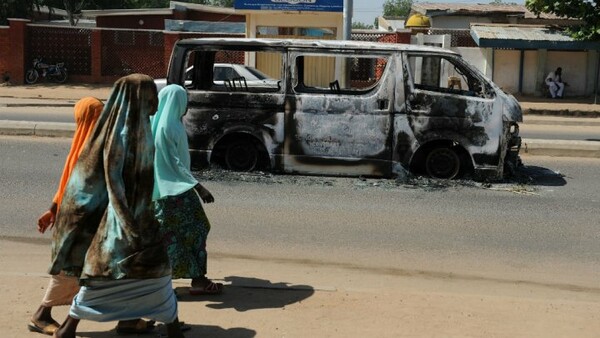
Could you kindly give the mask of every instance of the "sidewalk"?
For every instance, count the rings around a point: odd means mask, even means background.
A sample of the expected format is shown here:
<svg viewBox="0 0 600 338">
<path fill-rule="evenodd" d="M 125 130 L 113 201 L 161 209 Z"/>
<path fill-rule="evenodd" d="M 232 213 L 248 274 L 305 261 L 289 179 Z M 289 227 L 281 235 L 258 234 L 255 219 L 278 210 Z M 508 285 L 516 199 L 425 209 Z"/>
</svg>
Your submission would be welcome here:
<svg viewBox="0 0 600 338">
<path fill-rule="evenodd" d="M 34 85 L 16 86 L 0 86 L 0 107 L 41 106 L 46 107 L 50 106 L 65 107 L 71 106 L 80 98 L 86 96 L 93 96 L 105 101 L 110 94 L 111 86 L 103 84 L 97 85 L 64 85 L 43 83 Z M 524 124 L 578 126 L 600 126 L 600 104 L 594 104 L 594 98 L 588 99 L 573 99 L 555 100 L 532 97 L 518 97 L 524 113 Z M 557 156 L 584 157 L 600 157 L 600 142 L 592 141 L 548 140 L 536 139 L 523 139 L 522 154 Z M 52 123 L 9 121 L 0 121 L 0 134 L 9 135 L 24 135 L 70 137 L 74 129 L 74 124 L 68 123 Z"/>
<path fill-rule="evenodd" d="M 585 291 L 527 280 L 512 281 L 507 277 L 489 278 L 397 269 L 378 269 L 376 264 L 367 267 L 235 255 L 211 252 L 209 277 L 226 283 L 224 295 L 214 296 L 189 296 L 186 291 L 190 280 L 175 280 L 174 286 L 179 295 L 179 317 L 193 328 L 185 334 L 187 338 L 224 338 L 279 337 L 292 338 L 443 337 L 564 337 L 593 338 L 600 332 L 600 297 L 596 291 Z M 38 307 L 48 282 L 47 267 L 50 247 L 49 240 L 0 238 L 0 295 L 4 306 L 0 307 L 0 322 L 3 337 L 42 338 L 40 334 L 27 332 L 26 326 L 32 314 Z M 100 338 L 119 337 L 114 330 L 116 323 L 101 323 L 82 321 L 79 326 L 78 337 Z M 53 314 L 58 321 L 65 318 L 69 307 L 54 307 Z M 145 337 L 158 337 L 154 334 Z"/>
</svg>

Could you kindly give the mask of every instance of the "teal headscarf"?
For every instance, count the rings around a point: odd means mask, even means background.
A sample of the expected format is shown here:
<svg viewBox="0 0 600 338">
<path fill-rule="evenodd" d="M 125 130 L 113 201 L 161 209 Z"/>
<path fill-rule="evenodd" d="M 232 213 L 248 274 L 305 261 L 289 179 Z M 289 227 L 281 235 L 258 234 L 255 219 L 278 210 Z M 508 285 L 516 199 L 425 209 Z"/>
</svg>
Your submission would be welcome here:
<svg viewBox="0 0 600 338">
<path fill-rule="evenodd" d="M 151 204 L 153 184 L 153 158 L 154 150 L 149 117 L 157 108 L 157 92 L 152 77 L 140 74 L 132 74 L 117 81 L 92 133 L 84 147 L 69 179 L 56 220 L 53 238 L 53 260 L 50 270 L 51 275 L 63 271 L 71 275 L 80 275 L 81 279 L 93 278 L 106 279 L 138 279 L 162 277 L 171 273 L 167 254 Z"/>
<path fill-rule="evenodd" d="M 198 182 L 193 176 L 190 169 L 190 160 L 188 140 L 182 120 L 187 108 L 187 94 L 184 88 L 178 85 L 171 84 L 163 88 L 159 93 L 159 104 L 157 114 L 152 117 L 151 124 L 155 148 L 153 201 L 170 196 L 176 196 L 194 187 Z"/>
</svg>

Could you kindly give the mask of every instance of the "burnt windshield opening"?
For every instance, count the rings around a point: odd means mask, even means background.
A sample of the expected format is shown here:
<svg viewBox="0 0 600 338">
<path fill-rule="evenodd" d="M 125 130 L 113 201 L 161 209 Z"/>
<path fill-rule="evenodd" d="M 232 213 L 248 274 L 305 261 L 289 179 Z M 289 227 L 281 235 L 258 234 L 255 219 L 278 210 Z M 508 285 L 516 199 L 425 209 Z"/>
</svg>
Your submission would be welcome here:
<svg viewBox="0 0 600 338">
<path fill-rule="evenodd" d="M 493 98 L 495 94 L 486 81 L 481 77 L 476 75 L 470 67 L 456 59 L 439 55 L 410 54 L 408 57 L 408 65 L 412 82 L 413 88 L 424 90 L 464 96 L 486 98 Z"/>
</svg>

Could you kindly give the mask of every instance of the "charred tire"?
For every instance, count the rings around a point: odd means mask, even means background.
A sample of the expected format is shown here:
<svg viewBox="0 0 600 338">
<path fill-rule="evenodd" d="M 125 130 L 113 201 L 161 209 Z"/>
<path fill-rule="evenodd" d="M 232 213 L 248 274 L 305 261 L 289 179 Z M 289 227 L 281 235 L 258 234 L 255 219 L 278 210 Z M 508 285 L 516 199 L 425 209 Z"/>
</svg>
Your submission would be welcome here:
<svg viewBox="0 0 600 338">
<path fill-rule="evenodd" d="M 55 76 L 55 81 L 58 83 L 64 83 L 67 79 L 67 70 L 65 69 L 63 69 L 58 72 L 60 73 Z"/>
<path fill-rule="evenodd" d="M 37 70 L 33 69 L 31 69 L 27 71 L 25 77 L 25 82 L 28 84 L 32 84 L 36 83 L 39 78 L 39 74 Z"/>
<path fill-rule="evenodd" d="M 242 139 L 234 141 L 227 145 L 225 153 L 225 162 L 227 169 L 237 171 L 251 171 L 257 169 L 259 162 L 259 151 L 255 144 L 249 140 Z"/>
<path fill-rule="evenodd" d="M 459 155 L 452 148 L 446 147 L 438 147 L 432 149 L 427 155 L 425 159 L 425 170 L 430 177 L 444 179 L 453 179 L 457 177 L 461 169 L 461 161 Z"/>
</svg>

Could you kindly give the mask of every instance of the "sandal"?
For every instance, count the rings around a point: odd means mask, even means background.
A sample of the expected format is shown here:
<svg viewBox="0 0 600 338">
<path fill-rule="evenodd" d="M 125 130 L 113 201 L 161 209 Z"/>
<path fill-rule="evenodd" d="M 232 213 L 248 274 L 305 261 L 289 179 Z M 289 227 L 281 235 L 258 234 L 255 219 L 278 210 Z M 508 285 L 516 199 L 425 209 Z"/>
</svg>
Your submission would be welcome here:
<svg viewBox="0 0 600 338">
<path fill-rule="evenodd" d="M 44 326 L 42 326 L 32 320 L 28 325 L 28 330 L 32 332 L 35 332 L 51 336 L 55 335 L 54 334 L 54 332 L 58 330 L 59 324 L 56 322 L 51 322 Z"/>
<path fill-rule="evenodd" d="M 193 287 L 195 286 L 190 287 L 189 292 L 190 295 L 212 295 L 221 294 L 223 290 L 223 284 L 219 283 L 215 283 L 211 281 L 209 281 L 209 283 L 203 287 Z"/>
<path fill-rule="evenodd" d="M 121 335 L 134 334 L 145 334 L 153 332 L 155 328 L 155 321 L 151 320 L 150 321 L 146 321 L 140 318 L 135 325 L 125 324 L 124 326 L 121 321 L 117 324 L 116 329 L 117 334 Z"/>
</svg>

